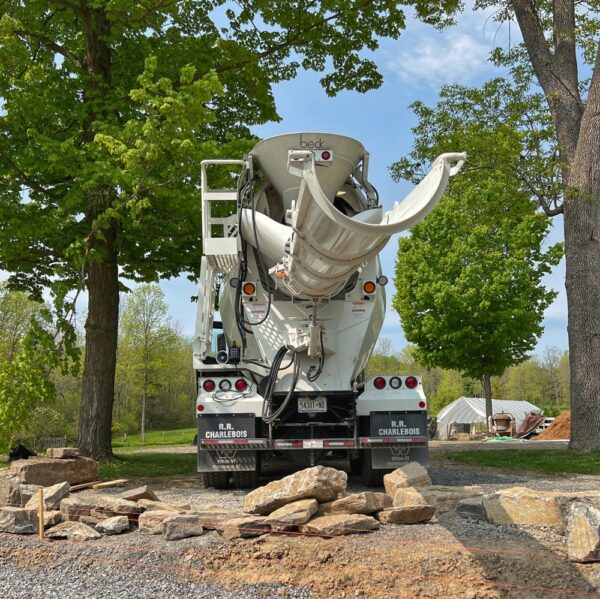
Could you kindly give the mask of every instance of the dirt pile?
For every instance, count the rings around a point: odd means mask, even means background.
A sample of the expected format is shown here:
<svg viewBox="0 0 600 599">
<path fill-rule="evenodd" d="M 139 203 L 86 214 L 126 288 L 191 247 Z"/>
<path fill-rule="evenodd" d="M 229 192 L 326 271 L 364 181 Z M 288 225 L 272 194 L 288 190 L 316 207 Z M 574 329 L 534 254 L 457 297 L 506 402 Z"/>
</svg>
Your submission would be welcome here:
<svg viewBox="0 0 600 599">
<path fill-rule="evenodd" d="M 556 417 L 550 426 L 539 435 L 532 440 L 566 440 L 570 439 L 571 425 L 571 416 L 570 412 L 565 412 Z"/>
</svg>

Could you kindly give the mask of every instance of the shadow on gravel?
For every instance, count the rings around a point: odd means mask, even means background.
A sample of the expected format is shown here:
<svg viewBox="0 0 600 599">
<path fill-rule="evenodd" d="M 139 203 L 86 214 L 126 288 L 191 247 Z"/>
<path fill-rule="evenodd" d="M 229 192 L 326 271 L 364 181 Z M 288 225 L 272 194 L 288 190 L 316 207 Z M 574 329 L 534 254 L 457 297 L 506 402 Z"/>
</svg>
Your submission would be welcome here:
<svg viewBox="0 0 600 599">
<path fill-rule="evenodd" d="M 565 547 L 556 533 L 540 530 L 540 534 L 546 537 L 554 550 L 544 544 L 522 527 L 515 525 L 497 525 L 486 522 L 461 518 L 452 510 L 439 516 L 440 523 L 469 553 L 474 561 L 482 570 L 487 586 L 498 590 L 499 597 L 516 598 L 545 598 L 600 597 L 599 589 L 591 584 L 584 574 L 595 577 L 600 585 L 600 565 L 587 564 L 577 566 L 568 560 Z"/>
</svg>

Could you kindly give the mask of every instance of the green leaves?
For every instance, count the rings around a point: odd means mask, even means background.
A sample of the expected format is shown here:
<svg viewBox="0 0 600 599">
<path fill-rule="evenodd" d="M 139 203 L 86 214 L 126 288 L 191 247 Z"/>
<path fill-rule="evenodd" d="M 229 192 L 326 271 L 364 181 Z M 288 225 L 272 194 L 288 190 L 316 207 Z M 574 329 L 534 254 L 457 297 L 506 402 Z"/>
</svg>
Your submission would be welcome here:
<svg viewBox="0 0 600 599">
<path fill-rule="evenodd" d="M 537 107 L 537 98 L 519 97 L 498 79 L 480 90 L 451 87 L 444 88 L 442 103 L 434 110 L 417 103 L 415 110 L 419 118 L 413 152 L 392 167 L 395 176 L 417 178 L 413 172 L 443 151 L 466 150 L 469 156 L 468 168 L 451 180 L 447 194 L 429 217 L 412 229 L 411 237 L 400 239 L 396 271 L 397 291 L 392 304 L 400 315 L 407 340 L 418 345 L 417 358 L 427 365 L 455 369 L 470 377 L 480 378 L 484 375 L 501 375 L 507 367 L 525 360 L 541 334 L 543 313 L 555 297 L 555 292 L 546 290 L 540 281 L 562 257 L 562 246 L 558 244 L 544 250 L 542 246 L 549 227 L 549 220 L 537 210 L 537 203 L 522 180 L 542 162 L 549 177 L 556 165 L 544 163 L 544 156 L 552 154 L 552 132 L 534 111 L 539 125 L 526 130 L 518 127 L 526 115 L 523 110 Z"/>
</svg>

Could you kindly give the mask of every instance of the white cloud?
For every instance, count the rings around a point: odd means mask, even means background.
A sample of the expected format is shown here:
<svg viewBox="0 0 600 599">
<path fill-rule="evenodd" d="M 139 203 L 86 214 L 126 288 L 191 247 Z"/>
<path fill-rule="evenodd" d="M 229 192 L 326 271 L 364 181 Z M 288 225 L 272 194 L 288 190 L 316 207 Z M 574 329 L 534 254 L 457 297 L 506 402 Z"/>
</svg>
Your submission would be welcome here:
<svg viewBox="0 0 600 599">
<path fill-rule="evenodd" d="M 461 83 L 466 84 L 472 81 L 488 67 L 487 60 L 490 48 L 488 44 L 465 32 L 452 29 L 441 33 L 429 28 L 423 35 L 416 36 L 415 44 L 405 39 L 398 44 L 399 48 L 398 54 L 387 62 L 386 66 L 391 71 L 402 81 L 408 84 L 418 86 L 426 85 L 437 88 L 446 83 Z"/>
</svg>

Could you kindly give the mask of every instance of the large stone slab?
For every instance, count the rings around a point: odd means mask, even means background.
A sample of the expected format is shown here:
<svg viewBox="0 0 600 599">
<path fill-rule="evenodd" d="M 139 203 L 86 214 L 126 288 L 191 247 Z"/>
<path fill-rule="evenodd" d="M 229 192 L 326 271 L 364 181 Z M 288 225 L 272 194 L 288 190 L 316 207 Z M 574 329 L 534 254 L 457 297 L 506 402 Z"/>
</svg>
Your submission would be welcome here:
<svg viewBox="0 0 600 599">
<path fill-rule="evenodd" d="M 566 531 L 568 556 L 571 561 L 582 562 L 589 562 L 600 561 L 600 503 L 593 504 L 582 501 L 573 501 L 569 507 Z"/>
<path fill-rule="evenodd" d="M 136 502 L 139 500 L 144 499 L 155 501 L 159 501 L 156 495 L 147 485 L 143 485 L 143 486 L 133 489 L 125 491 L 119 495 L 120 498 Z"/>
<path fill-rule="evenodd" d="M 58 459 L 43 457 L 35 457 L 24 460 L 17 460 L 12 463 L 10 470 L 21 482 L 49 486 L 65 481 L 73 485 L 98 480 L 99 463 L 89 458 Z"/>
<path fill-rule="evenodd" d="M 415 524 L 429 521 L 435 514 L 435 507 L 430 505 L 411 505 L 413 506 L 394 507 L 383 510 L 376 514 L 376 518 L 383 524 Z"/>
<path fill-rule="evenodd" d="M 116 535 L 128 531 L 130 527 L 128 516 L 115 516 L 101 521 L 95 525 L 95 530 L 100 533 L 107 535 Z"/>
<path fill-rule="evenodd" d="M 16 534 L 35 534 L 38 530 L 38 517 L 35 511 L 30 510 L 20 507 L 7 506 L 0 508 L 0 532 Z"/>
<path fill-rule="evenodd" d="M 55 526 L 62 522 L 63 518 L 61 512 L 57 510 L 53 510 L 49 511 L 45 511 L 43 515 L 44 523 L 44 529 Z"/>
<path fill-rule="evenodd" d="M 523 487 L 510 487 L 484 497 L 483 503 L 487 518 L 491 522 L 495 524 L 518 524 L 562 528 L 563 520 L 560 503 L 570 495 L 547 491 L 538 491 Z"/>
<path fill-rule="evenodd" d="M 69 494 L 70 490 L 70 484 L 67 482 L 62 482 L 52 486 L 43 488 L 43 498 L 45 509 L 50 510 L 58 509 L 60 505 L 61 500 Z M 29 509 L 38 509 L 39 501 L 39 491 L 38 494 L 34 494 L 27 503 L 25 507 Z"/>
<path fill-rule="evenodd" d="M 330 501 L 336 498 L 338 494 L 346 489 L 347 479 L 347 473 L 332 468 L 321 466 L 316 466 L 295 473 L 256 489 L 247 495 L 244 502 L 244 511 L 255 514 L 266 515 L 286 504 L 302 499 L 313 498 L 320 502 Z"/>
<path fill-rule="evenodd" d="M 337 536 L 369 531 L 376 530 L 380 527 L 379 521 L 372 517 L 367 515 L 355 514 L 332 514 L 315 517 L 307 523 L 298 528 L 303 532 L 326 536 Z"/>
<path fill-rule="evenodd" d="M 194 511 L 192 514 L 205 529 L 210 530 L 222 530 L 224 522 L 236 518 L 244 517 L 249 515 L 239 512 L 233 512 L 209 507 L 205 510 L 199 511 Z"/>
<path fill-rule="evenodd" d="M 393 499 L 398 488 L 414 487 L 424 487 L 432 485 L 431 480 L 425 467 L 417 462 L 411 462 L 384 476 L 384 486 L 388 495 Z"/>
<path fill-rule="evenodd" d="M 190 505 L 180 505 L 170 504 L 162 501 L 149 499 L 145 498 L 137 499 L 136 503 L 147 511 L 171 511 L 175 513 L 185 513 L 190 510 Z"/>
<path fill-rule="evenodd" d="M 135 502 L 113 496 L 106 495 L 97 497 L 95 509 L 99 511 L 103 512 L 112 516 L 119 515 L 126 515 L 135 517 L 144 511 L 144 507 Z"/>
<path fill-rule="evenodd" d="M 372 514 L 392 506 L 392 499 L 385 493 L 367 491 L 347 495 L 334 501 L 322 504 L 319 508 L 319 514 L 333 514 L 337 513 L 344 514 Z"/>
<path fill-rule="evenodd" d="M 54 527 L 48 530 L 44 535 L 48 538 L 63 539 L 65 538 L 70 540 L 81 541 L 93 540 L 101 538 L 101 535 L 92 527 L 80 522 L 68 521 L 61 523 Z"/>
<path fill-rule="evenodd" d="M 265 523 L 265 518 L 257 515 L 249 516 L 247 515 L 242 517 L 231 519 L 224 522 L 222 530 L 223 536 L 228 539 L 239 538 L 248 538 L 258 536 L 270 531 L 270 526 Z"/>
<path fill-rule="evenodd" d="M 19 488 L 21 500 L 21 506 L 25 506 L 29 501 L 32 497 L 36 496 L 39 491 L 44 488 L 40 485 L 29 484 L 23 483 L 19 483 Z"/>
<path fill-rule="evenodd" d="M 180 540 L 186 538 L 200 536 L 204 533 L 204 529 L 198 517 L 192 514 L 181 514 L 179 515 L 173 515 L 163 521 L 163 528 L 166 540 L 171 541 Z"/>
<path fill-rule="evenodd" d="M 60 502 L 60 510 L 65 520 L 72 521 L 76 521 L 85 516 L 90 516 L 91 511 L 95 508 L 96 503 L 96 499 L 87 499 L 77 495 L 72 495 L 65 498 Z"/>
<path fill-rule="evenodd" d="M 308 522 L 311 517 L 317 512 L 319 505 L 316 499 L 310 498 L 296 501 L 281 507 L 273 512 L 263 521 L 270 526 L 274 530 L 287 530 Z"/>
<path fill-rule="evenodd" d="M 79 449 L 70 447 L 64 448 L 48 448 L 46 452 L 46 457 L 57 459 L 65 459 L 76 458 L 80 456 Z"/>
<path fill-rule="evenodd" d="M 153 510 L 151 511 L 147 511 L 139 515 L 138 523 L 140 532 L 142 532 L 155 535 L 163 533 L 164 529 L 163 523 L 168 518 L 173 517 L 174 513 L 171 511 L 165 511 Z"/>
</svg>

